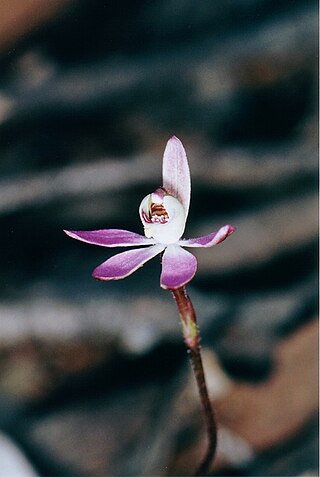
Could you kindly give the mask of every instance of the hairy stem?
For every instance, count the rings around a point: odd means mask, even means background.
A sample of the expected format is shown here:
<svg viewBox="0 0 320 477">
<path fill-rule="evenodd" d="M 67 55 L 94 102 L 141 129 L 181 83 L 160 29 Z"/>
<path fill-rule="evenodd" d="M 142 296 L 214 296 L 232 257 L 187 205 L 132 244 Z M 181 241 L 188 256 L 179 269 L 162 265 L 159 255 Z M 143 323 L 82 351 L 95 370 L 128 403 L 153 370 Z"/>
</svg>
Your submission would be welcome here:
<svg viewBox="0 0 320 477">
<path fill-rule="evenodd" d="M 177 304 L 183 331 L 184 340 L 187 347 L 195 376 L 200 397 L 208 436 L 208 447 L 204 458 L 196 472 L 196 476 L 204 475 L 208 473 L 215 454 L 217 443 L 217 428 L 214 413 L 209 399 L 200 350 L 200 339 L 199 330 L 197 325 L 195 312 L 191 301 L 186 291 L 185 286 L 172 291 L 174 297 Z"/>
</svg>

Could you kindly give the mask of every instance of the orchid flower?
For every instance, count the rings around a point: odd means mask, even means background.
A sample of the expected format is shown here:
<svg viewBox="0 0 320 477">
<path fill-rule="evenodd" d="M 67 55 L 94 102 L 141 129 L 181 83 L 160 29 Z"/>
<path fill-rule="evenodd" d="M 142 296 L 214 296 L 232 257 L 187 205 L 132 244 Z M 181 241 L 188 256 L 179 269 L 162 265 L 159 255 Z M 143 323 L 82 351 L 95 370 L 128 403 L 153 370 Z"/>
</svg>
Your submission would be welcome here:
<svg viewBox="0 0 320 477">
<path fill-rule="evenodd" d="M 144 248 L 137 248 L 117 254 L 104 262 L 93 271 L 93 277 L 102 280 L 113 280 L 122 279 L 130 275 L 152 258 L 163 252 L 160 284 L 162 288 L 174 290 L 186 285 L 195 275 L 197 267 L 196 257 L 182 247 L 210 247 L 218 244 L 227 238 L 236 229 L 230 225 L 225 225 L 217 231 L 204 236 L 188 239 L 182 239 L 189 210 L 191 187 L 189 167 L 185 150 L 181 142 L 177 137 L 173 136 L 168 142 L 165 149 L 163 159 L 163 185 L 154 192 L 146 196 L 142 201 L 139 208 L 139 213 L 144 229 L 144 236 L 127 230 L 115 229 L 108 229 L 89 231 L 81 231 L 65 230 L 66 234 L 73 238 L 87 243 L 105 247 L 121 247 L 140 246 Z"/>
<path fill-rule="evenodd" d="M 217 427 L 213 410 L 209 398 L 202 362 L 200 350 L 200 334 L 193 305 L 186 291 L 185 285 L 192 279 L 196 272 L 197 262 L 195 256 L 182 247 L 210 247 L 218 244 L 227 238 L 236 229 L 230 225 L 225 225 L 217 231 L 204 236 L 190 239 L 182 239 L 189 210 L 191 187 L 189 167 L 185 151 L 183 146 L 179 139 L 174 136 L 168 141 L 164 152 L 163 163 L 163 185 L 143 199 L 139 208 L 139 213 L 144 229 L 144 236 L 130 231 L 119 229 L 109 229 L 89 231 L 75 231 L 65 230 L 66 234 L 73 238 L 88 243 L 105 247 L 118 247 L 143 246 L 115 255 L 97 267 L 93 272 L 94 277 L 101 280 L 113 280 L 125 278 L 130 275 L 152 258 L 163 252 L 160 284 L 162 288 L 171 290 L 177 305 L 185 343 L 188 349 L 198 388 L 208 435 L 208 449 L 195 475 L 205 475 L 209 469 L 216 451 L 217 439 Z"/>
</svg>

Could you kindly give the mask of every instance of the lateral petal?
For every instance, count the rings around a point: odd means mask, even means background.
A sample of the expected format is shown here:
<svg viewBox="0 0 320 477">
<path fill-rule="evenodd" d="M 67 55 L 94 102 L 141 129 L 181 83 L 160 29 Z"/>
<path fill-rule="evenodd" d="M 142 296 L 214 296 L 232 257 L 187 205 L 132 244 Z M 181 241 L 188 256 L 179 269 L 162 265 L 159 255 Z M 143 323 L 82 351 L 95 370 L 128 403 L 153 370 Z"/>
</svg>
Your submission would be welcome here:
<svg viewBox="0 0 320 477">
<path fill-rule="evenodd" d="M 158 244 L 147 248 L 130 250 L 118 254 L 110 258 L 95 269 L 92 274 L 94 278 L 101 280 L 115 280 L 122 279 L 130 275 L 152 258 L 164 250 L 165 246 Z"/>
<path fill-rule="evenodd" d="M 162 271 L 160 281 L 161 287 L 165 289 L 176 289 L 183 286 L 191 280 L 196 273 L 197 265 L 196 257 L 189 252 L 183 249 L 178 245 L 169 245 L 164 252 L 162 260 Z"/>
<path fill-rule="evenodd" d="M 103 230 L 83 231 L 63 230 L 67 235 L 73 238 L 87 243 L 105 247 L 121 247 L 139 245 L 152 245 L 156 243 L 156 241 L 136 233 L 130 231 L 118 229 L 101 229 Z"/>
<path fill-rule="evenodd" d="M 178 243 L 180 246 L 193 247 L 211 247 L 218 244 L 223 241 L 237 229 L 230 225 L 226 225 L 222 227 L 217 231 L 207 235 L 195 238 L 183 240 L 179 240 Z"/>
</svg>

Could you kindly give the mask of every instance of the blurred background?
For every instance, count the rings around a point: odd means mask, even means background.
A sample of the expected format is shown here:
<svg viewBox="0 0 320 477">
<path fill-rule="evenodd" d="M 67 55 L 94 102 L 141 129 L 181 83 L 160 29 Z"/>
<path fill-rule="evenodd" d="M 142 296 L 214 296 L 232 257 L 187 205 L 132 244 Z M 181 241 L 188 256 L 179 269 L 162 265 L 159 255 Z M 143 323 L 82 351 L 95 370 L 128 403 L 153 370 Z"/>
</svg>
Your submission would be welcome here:
<svg viewBox="0 0 320 477">
<path fill-rule="evenodd" d="M 191 475 L 205 448 L 205 438 L 198 398 L 182 338 L 175 305 L 169 293 L 159 288 L 160 259 L 153 260 L 125 281 L 105 283 L 91 279 L 91 270 L 116 252 L 72 241 L 61 229 L 123 228 L 142 233 L 137 209 L 143 197 L 160 185 L 162 155 L 167 140 L 175 133 L 186 146 L 192 175 L 192 201 L 185 237 L 208 233 L 229 222 L 237 227 L 237 233 L 214 249 L 195 250 L 199 271 L 189 287 L 202 334 L 202 347 L 210 393 L 220 424 L 219 453 L 211 475 L 264 476 L 317 476 L 317 406 L 318 396 L 317 347 L 317 3 L 309 0 L 227 0 L 223 2 L 183 0 L 77 0 L 1 0 L 0 5 L 0 221 L 1 266 L 0 271 L 0 449 L 0 475 L 5 477 L 44 476 L 120 476 Z"/>
</svg>

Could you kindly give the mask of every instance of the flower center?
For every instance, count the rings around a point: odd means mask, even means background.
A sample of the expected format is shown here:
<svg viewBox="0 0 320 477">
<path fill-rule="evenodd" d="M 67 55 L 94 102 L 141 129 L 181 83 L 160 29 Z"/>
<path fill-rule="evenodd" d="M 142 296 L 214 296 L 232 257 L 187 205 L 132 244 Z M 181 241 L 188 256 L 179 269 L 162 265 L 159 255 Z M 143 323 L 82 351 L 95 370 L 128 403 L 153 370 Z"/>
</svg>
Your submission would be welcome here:
<svg viewBox="0 0 320 477">
<path fill-rule="evenodd" d="M 169 216 L 163 204 L 152 203 L 150 209 L 150 214 L 149 212 L 150 217 L 150 221 L 153 223 L 159 223 L 163 224 L 169 221 Z"/>
<path fill-rule="evenodd" d="M 159 188 L 154 192 L 146 196 L 142 201 L 139 208 L 140 217 L 144 227 L 144 232 L 146 237 L 155 239 L 158 243 L 165 244 L 169 244 L 177 242 L 181 237 L 185 227 L 186 215 L 183 207 L 179 200 L 168 194 L 163 188 Z"/>
</svg>

